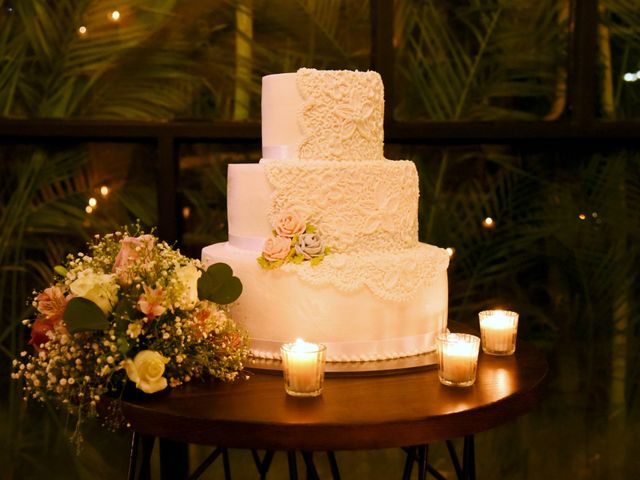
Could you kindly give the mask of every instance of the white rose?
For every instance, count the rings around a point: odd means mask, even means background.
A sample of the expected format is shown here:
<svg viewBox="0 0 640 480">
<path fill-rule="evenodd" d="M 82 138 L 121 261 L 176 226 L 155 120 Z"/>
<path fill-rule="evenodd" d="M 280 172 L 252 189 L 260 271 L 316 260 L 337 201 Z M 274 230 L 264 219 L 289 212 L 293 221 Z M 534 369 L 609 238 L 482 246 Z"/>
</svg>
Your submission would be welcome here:
<svg viewBox="0 0 640 480">
<path fill-rule="evenodd" d="M 191 306 L 198 302 L 198 280 L 202 274 L 200 270 L 192 264 L 179 267 L 176 271 L 176 276 L 182 290 L 180 297 L 187 306 Z"/>
<path fill-rule="evenodd" d="M 108 316 L 117 301 L 118 288 L 114 274 L 97 274 L 91 270 L 87 270 L 80 275 L 77 279 L 70 284 L 70 289 L 73 295 L 85 298 L 93 302 Z"/>
<path fill-rule="evenodd" d="M 156 351 L 146 350 L 138 352 L 133 360 L 127 359 L 123 361 L 123 366 L 129 379 L 135 383 L 137 388 L 148 394 L 154 393 L 162 390 L 167 387 L 167 379 L 163 377 L 165 369 L 165 365 L 169 360 Z"/>
</svg>

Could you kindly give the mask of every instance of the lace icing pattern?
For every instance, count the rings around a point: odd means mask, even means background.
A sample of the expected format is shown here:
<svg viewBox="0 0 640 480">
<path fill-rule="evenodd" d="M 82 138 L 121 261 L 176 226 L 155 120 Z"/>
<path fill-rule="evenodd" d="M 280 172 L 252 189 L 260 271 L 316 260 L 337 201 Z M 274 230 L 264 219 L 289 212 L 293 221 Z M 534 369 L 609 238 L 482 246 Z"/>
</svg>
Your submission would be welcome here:
<svg viewBox="0 0 640 480">
<path fill-rule="evenodd" d="M 296 273 L 303 280 L 313 285 L 331 285 L 343 292 L 351 292 L 366 286 L 381 299 L 400 302 L 410 299 L 421 288 L 432 285 L 438 274 L 446 270 L 449 264 L 449 255 L 445 249 L 422 243 L 418 243 L 415 247 L 392 253 L 384 252 L 327 255 L 321 264 L 314 266 L 306 264 L 299 265 L 287 264 L 281 267 L 284 271 Z"/>
<path fill-rule="evenodd" d="M 369 161 L 365 162 L 299 161 L 275 160 L 265 164 L 265 173 L 273 189 L 267 218 L 271 224 L 279 213 L 296 209 L 307 216 L 307 221 L 317 227 L 325 243 L 336 253 L 350 253 L 380 251 L 393 252 L 415 246 L 418 241 L 418 224 L 417 220 L 419 192 L 417 170 L 411 161 Z"/>
<path fill-rule="evenodd" d="M 333 71 L 324 71 L 302 68 L 297 71 L 296 82 L 304 103 L 298 115 L 303 137 L 298 147 L 298 159 L 303 160 L 359 160 L 383 160 L 383 142 L 384 136 L 383 125 L 384 107 L 383 86 L 379 74 L 375 72 Z"/>
</svg>

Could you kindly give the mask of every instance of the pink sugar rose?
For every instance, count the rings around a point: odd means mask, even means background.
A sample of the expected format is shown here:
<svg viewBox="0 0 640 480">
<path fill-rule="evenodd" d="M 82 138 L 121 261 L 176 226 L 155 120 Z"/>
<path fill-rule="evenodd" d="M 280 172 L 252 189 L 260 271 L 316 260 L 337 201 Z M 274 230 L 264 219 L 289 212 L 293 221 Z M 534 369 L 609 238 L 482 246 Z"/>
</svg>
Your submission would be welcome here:
<svg viewBox="0 0 640 480">
<path fill-rule="evenodd" d="M 296 211 L 291 211 L 280 214 L 276 218 L 274 224 L 274 228 L 278 236 L 291 238 L 296 235 L 304 232 L 306 228 L 306 220 L 303 215 Z"/>
<path fill-rule="evenodd" d="M 144 285 L 144 293 L 139 297 L 138 304 L 140 311 L 146 315 L 148 321 L 152 321 L 164 313 L 166 309 L 162 304 L 164 297 L 164 292 L 162 288 L 153 289 Z"/>
<path fill-rule="evenodd" d="M 119 278 L 122 283 L 129 283 L 130 280 L 124 271 L 131 265 L 137 261 L 146 257 L 153 248 L 155 244 L 155 239 L 152 235 L 147 234 L 137 237 L 125 237 L 120 241 L 121 247 L 116 257 L 113 268 L 113 272 L 119 274 Z"/>
<path fill-rule="evenodd" d="M 272 237 L 267 239 L 264 245 L 262 254 L 266 260 L 273 261 L 284 260 L 290 252 L 291 246 L 291 239 L 283 236 L 276 237 Z"/>
<path fill-rule="evenodd" d="M 56 286 L 48 287 L 36 297 L 37 309 L 43 316 L 53 324 L 57 323 L 62 317 L 69 299 L 66 297 L 60 288 Z"/>
</svg>

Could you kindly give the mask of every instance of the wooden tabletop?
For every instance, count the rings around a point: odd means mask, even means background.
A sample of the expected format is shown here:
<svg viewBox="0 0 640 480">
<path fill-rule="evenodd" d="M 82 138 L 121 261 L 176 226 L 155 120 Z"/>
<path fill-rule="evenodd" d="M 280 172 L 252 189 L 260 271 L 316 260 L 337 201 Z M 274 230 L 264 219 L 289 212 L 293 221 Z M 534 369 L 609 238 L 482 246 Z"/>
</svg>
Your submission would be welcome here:
<svg viewBox="0 0 640 480">
<path fill-rule="evenodd" d="M 477 378 L 473 386 L 464 388 L 448 387 L 440 384 L 436 368 L 416 369 L 398 373 L 372 376 L 329 376 L 325 379 L 323 395 L 315 398 L 296 398 L 285 395 L 282 374 L 258 372 L 250 374 L 250 378 L 227 384 L 213 381 L 206 383 L 196 382 L 151 396 L 123 402 L 123 413 L 136 432 L 183 442 L 234 448 L 250 448 L 276 450 L 306 450 L 311 451 L 389 448 L 425 444 L 476 433 L 495 427 L 531 410 L 541 398 L 548 369 L 547 361 L 539 351 L 523 342 L 519 342 L 516 353 L 510 356 L 498 357 L 480 353 Z"/>
</svg>

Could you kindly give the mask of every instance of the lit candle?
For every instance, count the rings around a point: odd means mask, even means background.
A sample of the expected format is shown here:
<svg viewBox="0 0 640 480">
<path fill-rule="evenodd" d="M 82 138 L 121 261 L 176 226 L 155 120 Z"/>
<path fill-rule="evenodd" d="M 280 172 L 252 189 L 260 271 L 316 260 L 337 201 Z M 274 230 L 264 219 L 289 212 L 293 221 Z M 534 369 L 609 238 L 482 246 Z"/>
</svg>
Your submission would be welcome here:
<svg viewBox="0 0 640 480">
<path fill-rule="evenodd" d="M 281 349 L 284 376 L 285 380 L 285 389 L 288 394 L 295 396 L 316 396 L 321 393 L 324 374 L 324 370 L 326 346 L 303 341 L 302 339 L 297 339 L 296 342 L 283 345 Z"/>
<path fill-rule="evenodd" d="M 519 314 L 513 311 L 499 310 L 487 310 L 479 313 L 479 317 L 483 352 L 495 355 L 509 355 L 515 352 L 518 321 Z"/>
<path fill-rule="evenodd" d="M 476 374 L 480 339 L 476 336 L 465 334 L 442 333 L 438 338 L 439 374 L 439 379 L 443 384 L 453 386 L 470 386 L 475 382 Z"/>
</svg>

